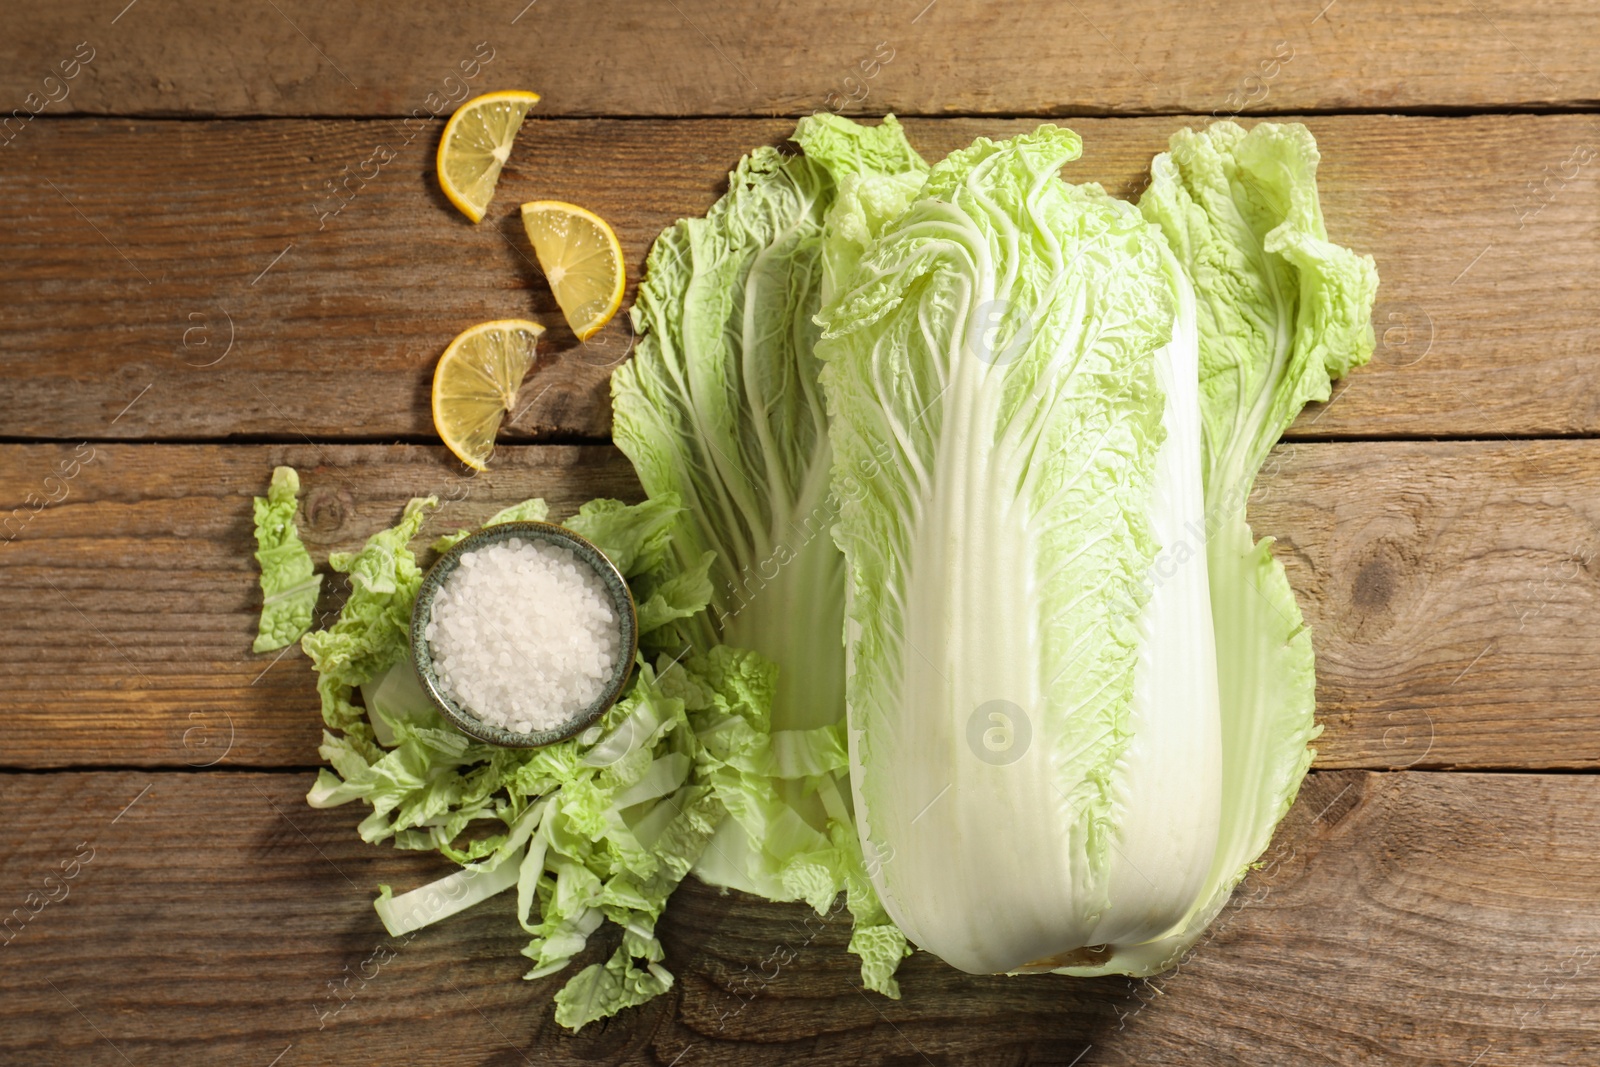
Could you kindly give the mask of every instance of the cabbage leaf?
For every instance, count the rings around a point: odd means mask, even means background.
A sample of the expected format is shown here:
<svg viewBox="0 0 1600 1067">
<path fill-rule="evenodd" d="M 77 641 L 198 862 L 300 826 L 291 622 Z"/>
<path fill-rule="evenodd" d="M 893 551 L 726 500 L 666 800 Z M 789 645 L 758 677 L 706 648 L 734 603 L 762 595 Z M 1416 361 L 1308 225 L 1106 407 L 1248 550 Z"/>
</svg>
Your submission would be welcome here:
<svg viewBox="0 0 1600 1067">
<path fill-rule="evenodd" d="M 258 547 L 255 556 L 260 568 L 260 584 L 263 600 L 257 636 L 251 650 L 258 653 L 288 647 L 310 629 L 324 576 L 314 573 L 313 561 L 300 538 L 294 520 L 299 490 L 298 475 L 292 467 L 280 466 L 274 469 L 267 498 L 254 498 L 255 535 Z"/>
<path fill-rule="evenodd" d="M 709 559 L 710 611 L 685 623 L 685 633 L 702 652 L 723 643 L 760 650 L 778 665 L 769 729 L 777 761 L 723 776 L 732 814 L 695 869 L 701 879 L 779 900 L 804 899 L 822 912 L 844 891 L 859 928 L 886 927 L 857 941 L 869 987 L 897 996 L 890 974 L 907 948 L 870 891 L 849 807 L 844 736 L 843 559 L 827 532 L 838 516 L 838 498 L 831 492 L 827 416 L 817 376 L 815 315 L 830 283 L 871 238 L 873 225 L 897 214 L 922 182 L 926 169 L 892 116 L 875 128 L 821 115 L 803 120 L 795 136 L 806 154 L 787 157 L 770 148 L 757 149 L 738 164 L 725 195 L 702 218 L 682 220 L 662 233 L 652 249 L 632 314 L 639 340 L 635 357 L 613 375 L 614 436 L 650 496 L 675 495 L 686 507 L 672 541 L 679 564 L 688 570 Z"/>
<path fill-rule="evenodd" d="M 1270 554 L 1271 537 L 1256 541 L 1246 519 L 1246 502 L 1268 452 L 1307 402 L 1329 400 L 1332 380 L 1367 362 L 1375 347 L 1370 315 L 1378 282 L 1374 261 L 1328 240 L 1315 181 L 1319 154 L 1311 133 L 1301 124 L 1258 123 L 1247 132 L 1234 122 L 1220 122 L 1203 132 L 1180 131 L 1152 165 L 1152 183 L 1139 201 L 1142 214 L 1159 228 L 1194 286 L 1200 346 L 1201 413 L 1205 429 L 1206 551 L 1216 632 L 1222 717 L 1224 790 L 1217 850 L 1204 890 L 1183 923 L 1164 937 L 1120 952 L 1098 966 L 1071 969 L 1071 973 L 1155 973 L 1171 966 L 1196 943 L 1269 842 L 1274 827 L 1288 811 L 1313 757 L 1315 690 L 1313 645 L 1281 563 Z"/>
</svg>

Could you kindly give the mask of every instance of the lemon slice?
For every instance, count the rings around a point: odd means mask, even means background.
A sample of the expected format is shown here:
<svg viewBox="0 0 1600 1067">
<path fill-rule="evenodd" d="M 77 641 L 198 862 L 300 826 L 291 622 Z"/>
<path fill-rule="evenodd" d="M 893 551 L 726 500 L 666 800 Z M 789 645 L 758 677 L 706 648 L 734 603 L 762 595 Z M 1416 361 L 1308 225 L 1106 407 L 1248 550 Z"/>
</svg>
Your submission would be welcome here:
<svg viewBox="0 0 1600 1067">
<path fill-rule="evenodd" d="M 432 407 L 435 426 L 446 446 L 469 467 L 483 471 L 493 451 L 495 435 L 505 413 L 513 408 L 520 383 L 534 362 L 537 342 L 544 329 L 538 322 L 516 319 L 485 322 L 463 332 L 453 340 L 439 360 L 433 380 Z"/>
<path fill-rule="evenodd" d="M 559 201 L 536 201 L 521 205 L 524 226 L 563 315 L 579 341 L 588 339 L 609 321 L 618 309 L 624 292 L 625 274 L 621 246 L 607 222 L 579 206 Z"/>
<path fill-rule="evenodd" d="M 499 176 L 528 110 L 541 99 L 538 94 L 524 91 L 500 91 L 482 95 L 468 101 L 455 111 L 445 127 L 437 153 L 437 173 L 442 190 L 454 205 L 475 223 L 481 220 L 492 199 Z"/>
</svg>

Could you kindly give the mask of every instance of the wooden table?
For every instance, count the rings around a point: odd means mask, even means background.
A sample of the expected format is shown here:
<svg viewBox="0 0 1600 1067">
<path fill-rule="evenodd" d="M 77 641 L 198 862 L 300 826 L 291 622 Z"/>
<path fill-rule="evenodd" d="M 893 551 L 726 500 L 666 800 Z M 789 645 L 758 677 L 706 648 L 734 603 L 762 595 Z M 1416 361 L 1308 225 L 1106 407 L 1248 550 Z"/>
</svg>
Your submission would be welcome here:
<svg viewBox="0 0 1600 1067">
<path fill-rule="evenodd" d="M 8 726 L 0 750 L 0 1060 L 7 1064 L 1023 1064 L 1593 1064 L 1600 1055 L 1600 509 L 1599 118 L 1600 9 L 1585 0 L 1221 2 L 1176 7 L 1150 0 L 743 5 L 717 0 L 380 5 L 60 0 L 11 12 L 0 48 L 0 107 L 13 108 L 0 149 L 0 524 L 0 683 Z M 638 495 L 629 466 L 608 444 L 607 376 L 631 346 L 622 316 L 586 347 L 554 324 L 490 473 L 468 480 L 433 436 L 426 398 L 434 359 L 457 330 L 489 317 L 558 315 L 513 216 L 527 198 L 574 199 L 613 221 L 636 279 L 653 235 L 675 218 L 704 212 L 742 152 L 784 139 L 799 113 L 900 114 L 925 156 L 1053 118 L 1081 132 L 1087 152 L 1067 173 L 1130 195 L 1173 129 L 1238 110 L 1303 118 L 1322 144 L 1325 215 L 1334 238 L 1378 259 L 1376 359 L 1299 420 L 1269 465 L 1251 509 L 1257 531 L 1274 535 L 1316 639 L 1324 735 L 1315 768 L 1261 868 L 1181 969 L 1149 981 L 966 977 L 923 953 L 904 964 L 900 1002 L 860 992 L 845 921 L 685 884 L 663 925 L 675 990 L 575 1037 L 554 1025 L 549 998 L 564 977 L 526 984 L 509 901 L 496 901 L 405 940 L 387 938 L 370 905 L 377 882 L 408 888 L 445 870 L 442 860 L 360 843 L 356 809 L 307 809 L 321 723 L 304 655 L 251 656 L 256 605 L 249 502 L 280 462 L 303 472 L 305 537 L 319 561 L 392 521 L 406 497 L 440 493 L 442 530 L 539 493 L 566 511 L 593 495 Z M 483 225 L 467 225 L 437 192 L 431 159 L 450 94 L 513 87 L 542 91 Z"/>
</svg>

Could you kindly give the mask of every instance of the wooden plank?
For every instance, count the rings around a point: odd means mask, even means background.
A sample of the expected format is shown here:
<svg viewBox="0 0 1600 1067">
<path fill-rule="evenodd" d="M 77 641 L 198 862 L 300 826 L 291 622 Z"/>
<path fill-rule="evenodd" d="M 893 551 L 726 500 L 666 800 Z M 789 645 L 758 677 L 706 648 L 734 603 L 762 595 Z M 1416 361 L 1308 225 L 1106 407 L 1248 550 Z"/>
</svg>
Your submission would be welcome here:
<svg viewBox="0 0 1600 1067">
<path fill-rule="evenodd" d="M 393 122 L 174 122 L 77 120 L 40 124 L 11 146 L 0 184 L 10 216 L 0 231 L 0 304 L 0 431 L 12 437 L 212 439 L 237 434 L 323 439 L 433 439 L 427 398 L 435 359 L 458 330 L 488 318 L 534 314 L 553 327 L 506 432 L 507 440 L 605 438 L 609 427 L 607 377 L 632 344 L 622 315 L 585 347 L 563 327 L 514 215 L 523 199 L 566 198 L 596 209 L 616 226 L 635 280 L 652 238 L 676 217 L 702 213 L 718 194 L 728 168 L 750 147 L 784 140 L 790 120 L 538 121 L 524 131 L 487 224 L 472 228 L 435 191 L 431 160 L 436 126 L 413 138 Z M 1384 345 L 1328 406 L 1303 415 L 1294 432 L 1301 437 L 1556 435 L 1600 433 L 1600 378 L 1589 372 L 1600 324 L 1579 299 L 1600 267 L 1600 202 L 1593 171 L 1571 161 L 1595 140 L 1591 117 L 1511 115 L 1467 118 L 1317 117 L 1308 120 L 1323 147 L 1322 190 L 1332 236 L 1376 257 L 1383 279 L 1376 316 Z M 1087 151 L 1067 174 L 1131 196 L 1181 118 L 1075 121 Z M 1032 127 L 1032 120 L 913 120 L 910 137 L 933 159 L 981 134 L 1003 136 Z M 371 169 L 377 145 L 396 153 L 336 216 L 323 183 Z"/>
<path fill-rule="evenodd" d="M 0 691 L 6 691 L 9 727 L 0 766 L 311 766 L 321 731 L 311 672 L 297 647 L 277 658 L 249 653 L 258 608 L 249 497 L 263 491 L 273 465 L 289 462 L 303 472 L 303 535 L 319 563 L 392 522 L 411 495 L 439 494 L 448 501 L 428 529 L 437 532 L 475 523 L 505 504 L 543 493 L 564 513 L 592 495 L 637 495 L 630 467 L 609 447 L 502 447 L 489 474 L 465 480 L 443 449 L 414 446 L 193 446 L 96 444 L 74 479 L 45 481 L 75 455 L 74 445 L 0 445 L 0 515 L 13 515 L 14 541 L 0 545 L 0 614 L 20 621 L 0 650 Z M 1304 443 L 1280 448 L 1261 480 L 1252 515 L 1258 533 L 1275 535 L 1318 649 L 1323 767 L 1598 767 L 1594 738 L 1600 727 L 1600 615 L 1594 562 L 1600 536 L 1600 442 Z M 60 499 L 25 522 L 24 491 Z"/>
<path fill-rule="evenodd" d="M 267 5 L 109 5 L 70 0 L 18 14 L 0 51 L 0 97 L 10 106 L 72 113 L 217 115 L 405 115 L 416 109 L 448 109 L 447 95 L 494 88 L 532 88 L 545 94 L 544 110 L 559 115 L 797 114 L 852 103 L 913 113 L 1123 113 L 1215 110 L 1246 105 L 1274 109 L 1458 107 L 1588 104 L 1600 94 L 1588 46 L 1600 33 L 1596 10 L 1582 1 L 1479 0 L 1465 9 L 1442 0 L 1420 0 L 1403 6 L 1313 2 L 1287 8 L 1260 0 L 1238 3 L 1206 0 L 1176 14 L 1160 0 L 1083 0 L 1064 6 L 1033 0 L 1003 6 L 908 0 L 835 11 L 804 3 L 745 5 L 732 0 L 688 2 L 506 3 L 468 9 L 434 0 L 392 11 L 359 4 L 285 0 Z M 75 54 L 93 59 L 71 81 L 43 81 Z"/>
<path fill-rule="evenodd" d="M 263 493 L 273 465 L 289 462 L 302 475 L 301 533 L 321 569 L 329 552 L 359 548 L 368 536 L 396 521 L 407 499 L 433 495 L 445 502 L 426 529 L 431 536 L 476 523 L 507 504 L 542 494 L 562 516 L 594 496 L 640 496 L 630 464 L 609 446 L 501 448 L 490 471 L 470 479 L 444 449 L 412 446 L 0 446 L 13 541 L 0 545 L 0 599 L 32 620 L 3 655 L 9 709 L 36 739 L 7 766 L 119 765 L 314 764 L 321 724 L 309 664 L 296 645 L 275 656 L 250 654 L 258 606 L 250 497 Z M 343 578 L 334 579 L 321 605 L 329 623 L 342 600 Z M 71 479 L 56 474 L 88 455 Z M 35 502 L 58 500 L 33 513 Z"/>
<path fill-rule="evenodd" d="M 1252 500 L 1251 521 L 1258 536 L 1273 536 L 1309 627 L 1317 656 L 1319 717 L 1327 731 L 1317 745 L 1322 767 L 1600 767 L 1595 731 L 1600 724 L 1600 661 L 1594 653 L 1594 617 L 1600 600 L 1600 443 L 1572 442 L 1288 444 L 1271 456 Z M 1537 757 L 1523 747 L 1535 735 Z"/>
<path fill-rule="evenodd" d="M 0 856 L 5 909 L 22 908 L 26 922 L 13 921 L 0 974 L 0 1055 L 9 1062 L 190 1064 L 197 1046 L 215 1060 L 259 1065 L 361 1062 L 738 1065 L 801 1061 L 821 1067 L 867 1063 L 960 1065 L 1204 1063 L 1409 1064 L 1589 1064 L 1600 1035 L 1600 857 L 1600 779 L 1593 776 L 1313 773 L 1265 860 L 1179 970 L 1149 980 L 966 976 L 922 952 L 904 962 L 898 1003 L 860 991 L 843 914 L 821 921 L 801 905 L 777 906 L 688 883 L 673 897 L 660 927 L 676 985 L 666 996 L 572 1037 L 554 1024 L 549 999 L 566 976 L 522 983 L 521 935 L 503 897 L 404 940 L 386 937 L 369 904 L 379 881 L 407 889 L 445 871 L 441 860 L 359 842 L 356 807 L 316 813 L 302 804 L 310 774 L 121 773 L 0 776 L 16 846 Z M 57 898 L 30 917 L 27 893 Z"/>
</svg>

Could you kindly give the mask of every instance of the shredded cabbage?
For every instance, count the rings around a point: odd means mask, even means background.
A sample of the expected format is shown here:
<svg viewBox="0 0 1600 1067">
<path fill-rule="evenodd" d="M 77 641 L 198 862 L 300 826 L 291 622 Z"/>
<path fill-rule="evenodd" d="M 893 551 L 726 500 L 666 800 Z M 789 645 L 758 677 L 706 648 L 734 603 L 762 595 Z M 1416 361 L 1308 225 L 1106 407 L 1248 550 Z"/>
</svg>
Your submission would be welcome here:
<svg viewBox="0 0 1600 1067">
<path fill-rule="evenodd" d="M 410 547 L 435 500 L 413 500 L 398 526 L 373 536 L 359 553 L 333 556 L 332 569 L 350 575 L 351 594 L 337 622 L 301 641 L 317 670 L 326 730 L 320 752 L 327 763 L 307 797 L 314 808 L 361 800 L 373 810 L 359 825 L 363 840 L 442 853 L 462 869 L 401 895 L 383 885 L 376 908 L 391 935 L 410 933 L 515 886 L 518 921 L 529 938 L 530 980 L 562 971 L 608 919 L 620 930 L 618 947 L 607 961 L 583 968 L 556 996 L 556 1021 L 573 1029 L 661 993 L 673 982 L 654 928 L 669 896 L 707 847 L 715 828 L 750 789 L 745 778 L 771 765 L 768 724 L 774 669 L 760 655 L 723 646 L 690 653 L 679 627 L 703 611 L 709 594 L 706 556 L 680 568 L 667 541 L 681 508 L 668 497 L 633 506 L 607 500 L 592 501 L 564 524 L 602 549 L 628 580 L 640 607 L 641 656 L 630 687 L 599 723 L 577 739 L 535 750 L 502 749 L 469 739 L 443 721 L 421 690 L 408 656 L 409 617 L 423 574 Z M 532 500 L 501 512 L 487 523 L 548 517 L 544 501 Z M 466 530 L 438 540 L 447 547 Z"/>
</svg>

